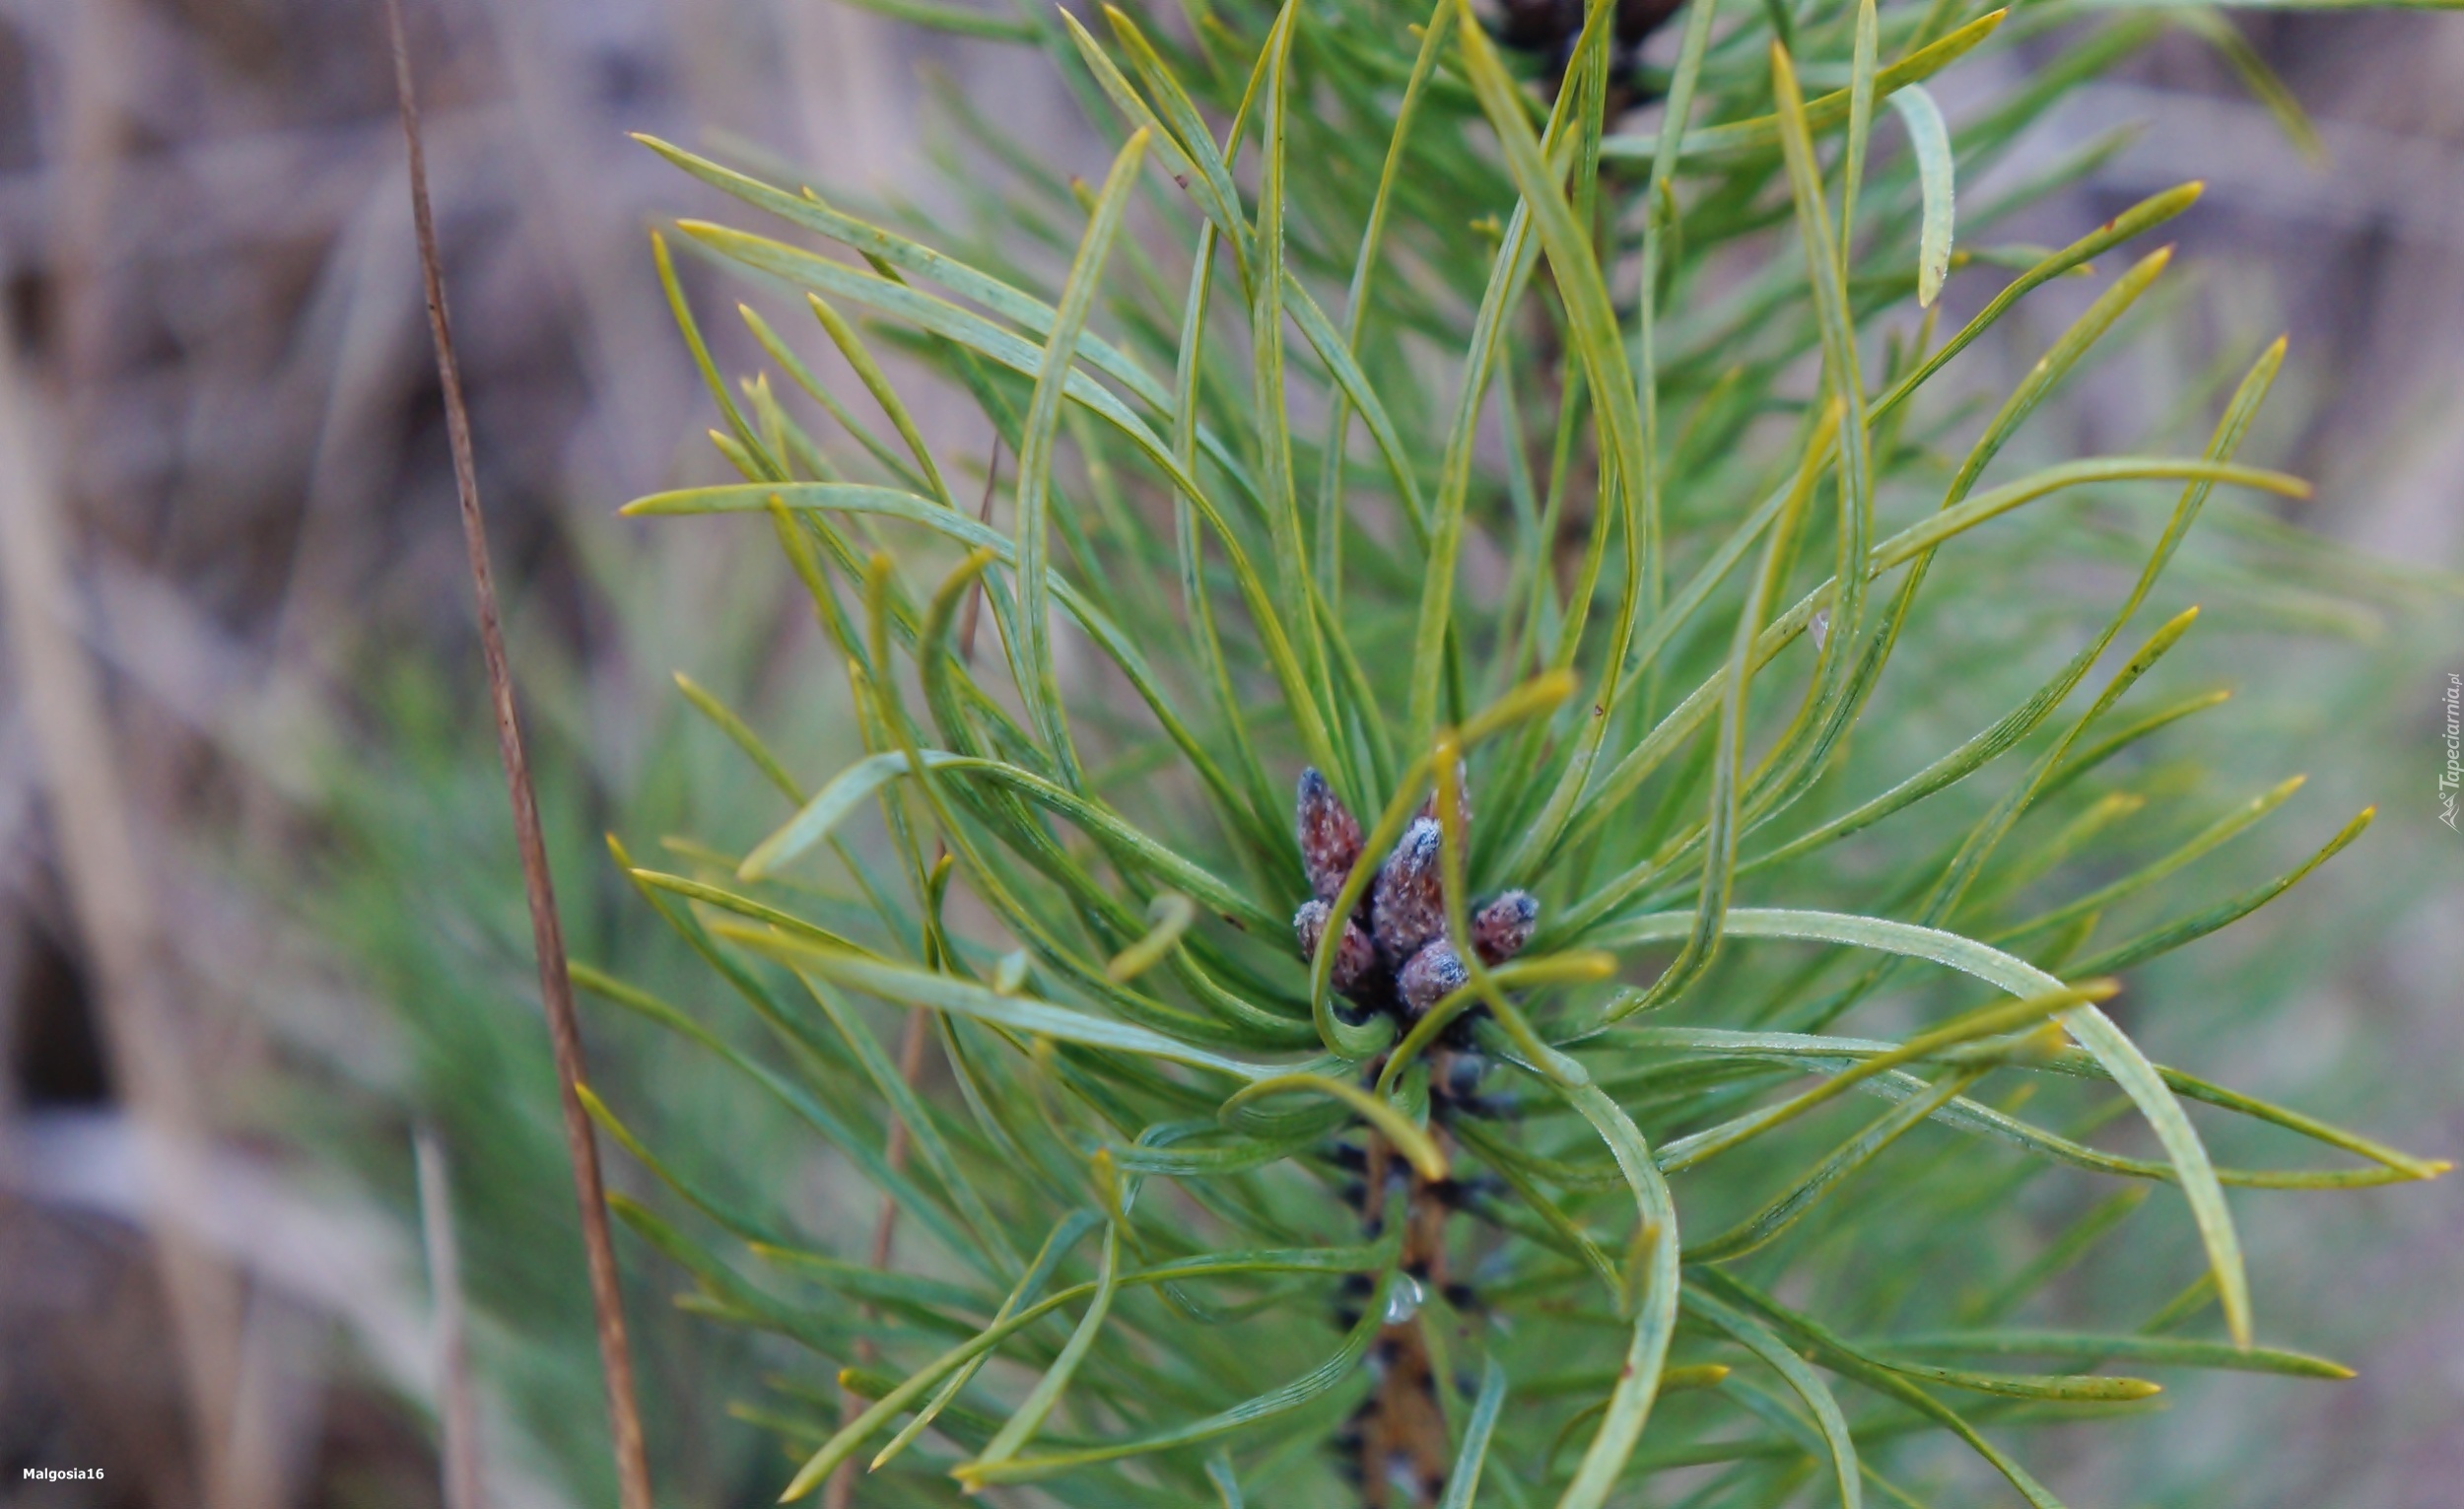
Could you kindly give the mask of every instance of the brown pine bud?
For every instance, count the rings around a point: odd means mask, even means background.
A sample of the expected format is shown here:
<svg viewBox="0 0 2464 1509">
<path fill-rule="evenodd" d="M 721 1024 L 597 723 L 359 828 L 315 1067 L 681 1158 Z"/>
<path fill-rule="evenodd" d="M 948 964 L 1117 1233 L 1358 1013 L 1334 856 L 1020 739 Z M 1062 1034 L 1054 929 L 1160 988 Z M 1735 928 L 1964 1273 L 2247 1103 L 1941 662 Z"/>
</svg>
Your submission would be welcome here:
<svg viewBox="0 0 2464 1509">
<path fill-rule="evenodd" d="M 1438 823 L 1426 817 L 1415 819 L 1379 871 L 1373 892 L 1375 938 L 1390 961 L 1407 960 L 1444 929 L 1444 906 L 1440 857 L 1442 838 Z"/>
<path fill-rule="evenodd" d="M 1537 901 L 1529 893 L 1518 889 L 1504 892 L 1481 907 L 1471 919 L 1472 942 L 1479 958 L 1486 964 L 1497 965 L 1521 952 L 1535 931 L 1539 907 Z"/>
<path fill-rule="evenodd" d="M 1351 918 L 1347 918 L 1333 961 L 1332 982 L 1337 991 L 1349 991 L 1368 975 L 1375 963 L 1375 948 L 1368 934 Z M 1294 926 L 1304 960 L 1313 962 L 1332 910 L 1327 900 L 1313 900 L 1304 904 L 1294 916 Z"/>
<path fill-rule="evenodd" d="M 1398 990 L 1410 1015 L 1416 1018 L 1424 1014 L 1441 998 L 1464 986 L 1469 978 L 1467 969 L 1451 944 L 1442 937 L 1429 943 L 1412 956 L 1398 975 Z"/>
<path fill-rule="evenodd" d="M 1361 852 L 1363 840 L 1362 828 L 1317 769 L 1308 767 L 1299 778 L 1297 807 L 1297 835 L 1303 865 L 1314 896 L 1329 901 L 1336 895 Z"/>
</svg>

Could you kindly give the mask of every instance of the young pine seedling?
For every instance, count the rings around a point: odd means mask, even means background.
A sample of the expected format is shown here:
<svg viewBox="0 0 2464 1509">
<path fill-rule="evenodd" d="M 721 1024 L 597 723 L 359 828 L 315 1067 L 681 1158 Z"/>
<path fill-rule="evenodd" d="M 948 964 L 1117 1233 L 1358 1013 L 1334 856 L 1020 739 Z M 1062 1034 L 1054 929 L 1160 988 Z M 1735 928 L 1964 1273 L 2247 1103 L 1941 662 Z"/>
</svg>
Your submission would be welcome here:
<svg viewBox="0 0 2464 1509">
<path fill-rule="evenodd" d="M 642 498 L 633 515 L 752 514 L 811 598 L 857 758 L 817 785 L 710 693 L 687 691 L 782 795 L 782 823 L 742 856 L 679 844 L 691 873 L 617 858 L 711 969 L 709 993 L 672 1003 L 584 968 L 583 985 L 735 1064 L 882 1201 L 877 1222 L 799 1220 L 787 1169 L 749 1210 L 680 1176 L 600 1101 L 601 1125 L 674 1196 L 615 1211 L 692 1281 L 691 1308 L 793 1347 L 757 1414 L 802 1462 L 778 1486 L 837 1503 L 1553 1505 L 1910 1502 L 1965 1453 L 2030 1505 L 2056 1501 L 2023 1464 L 2029 1426 L 2137 1410 L 2178 1369 L 2343 1377 L 2336 1363 L 2264 1343 L 2225 1190 L 2345 1187 L 2431 1177 L 2437 1165 L 2151 1060 L 2104 1007 L 2146 965 L 2265 906 L 2358 836 L 2289 798 L 2134 785 L 2144 755 L 2222 699 L 2166 683 L 2196 614 L 2159 582 L 2218 490 L 2299 497 L 2301 482 L 2234 459 L 2285 353 L 2266 345 L 2238 382 L 2127 455 L 2045 457 L 2030 417 L 2160 313 L 2168 249 L 2144 244 L 2199 188 L 2161 192 L 2046 252 L 1989 239 L 2118 150 L 2102 137 L 1954 216 L 1953 200 L 2069 92 L 2146 43 L 2163 14 L 1923 4 L 1395 8 L 1381 0 L 995 15 L 900 3 L 899 15 L 1043 48 L 1119 147 L 1099 184 L 1069 178 L 962 95 L 939 214 L 854 204 L 658 141 L 647 145 L 762 220 L 675 226 L 694 252 L 748 274 L 760 374 L 727 383 L 660 240 L 659 270 L 723 422 L 713 440 L 742 480 Z M 2009 312 L 2071 274 L 2093 293 L 1996 406 L 1972 403 Z M 2270 879 L 2203 856 L 2278 809 L 2321 829 L 2309 859 Z M 2039 65 L 1950 126 L 1925 81 L 2024 37 Z M 2126 520 L 2138 569 L 2089 592 L 2050 588 L 2095 509 Z M 905 397 L 922 381 L 981 414 L 982 491 Z M 2257 1163 L 2220 1163 L 2192 1103 L 2245 1124 Z M 1982 307 L 1952 329 L 1940 295 L 1965 267 Z M 861 411 L 820 376 L 825 347 L 866 392 Z M 2291 1137 L 2324 1144 L 2341 1166 L 2281 1162 Z"/>
</svg>

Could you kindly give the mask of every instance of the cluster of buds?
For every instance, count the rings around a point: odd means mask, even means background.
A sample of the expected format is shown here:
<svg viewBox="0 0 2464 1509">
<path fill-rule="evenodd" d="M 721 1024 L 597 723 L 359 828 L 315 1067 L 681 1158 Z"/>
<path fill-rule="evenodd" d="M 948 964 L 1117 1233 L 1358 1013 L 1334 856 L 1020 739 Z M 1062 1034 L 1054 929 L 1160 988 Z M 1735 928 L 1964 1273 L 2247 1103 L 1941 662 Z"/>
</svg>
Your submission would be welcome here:
<svg viewBox="0 0 2464 1509">
<path fill-rule="evenodd" d="M 1333 986 L 1363 1010 L 1392 1012 L 1407 1025 L 1469 980 L 1457 939 L 1449 937 L 1441 855 L 1443 840 L 1432 797 L 1380 866 L 1364 902 L 1344 922 L 1333 962 Z M 1313 897 L 1294 916 L 1295 930 L 1304 959 L 1313 959 L 1333 915 L 1333 902 L 1362 854 L 1362 827 L 1315 768 L 1304 770 L 1297 789 L 1298 844 Z M 1495 966 L 1514 956 L 1530 941 L 1539 906 L 1527 891 L 1507 890 L 1471 911 L 1469 946 L 1485 965 Z M 1471 817 L 1464 786 L 1457 781 L 1459 829 L 1468 835 Z"/>
<path fill-rule="evenodd" d="M 1503 0 L 1492 31 L 1499 44 L 1539 56 L 1544 66 L 1550 95 L 1562 84 L 1583 30 L 1587 8 L 1583 0 Z M 1615 0 L 1608 52 L 1609 80 L 1608 117 L 1612 120 L 1639 97 L 1652 98 L 1645 81 L 1637 77 L 1644 43 L 1679 9 L 1679 0 Z"/>
</svg>

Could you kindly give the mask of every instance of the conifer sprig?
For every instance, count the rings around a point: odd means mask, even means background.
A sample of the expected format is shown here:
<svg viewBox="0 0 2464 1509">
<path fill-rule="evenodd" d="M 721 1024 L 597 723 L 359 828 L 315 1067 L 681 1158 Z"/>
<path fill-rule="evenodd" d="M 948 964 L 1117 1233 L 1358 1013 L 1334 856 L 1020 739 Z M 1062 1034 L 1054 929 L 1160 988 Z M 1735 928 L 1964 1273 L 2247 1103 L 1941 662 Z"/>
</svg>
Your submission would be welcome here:
<svg viewBox="0 0 2464 1509">
<path fill-rule="evenodd" d="M 651 149 L 769 219 L 758 231 L 680 221 L 694 249 L 806 299 L 895 440 L 829 394 L 787 328 L 745 310 L 782 381 L 724 382 L 662 245 L 658 265 L 725 424 L 713 441 L 744 480 L 640 499 L 635 515 L 762 514 L 812 599 L 867 756 L 803 793 L 796 761 L 705 692 L 687 694 L 795 804 L 741 859 L 677 875 L 618 860 L 737 998 L 670 1004 L 585 969 L 585 986 L 738 1064 L 912 1220 L 887 1269 L 858 1261 L 858 1237 L 724 1207 L 668 1171 L 596 1097 L 591 1111 L 677 1198 L 617 1212 L 695 1282 L 692 1307 L 810 1351 L 790 1499 L 856 1463 L 918 1504 L 1032 1481 L 1073 1506 L 1279 1502 L 1601 1507 L 1677 1467 L 1709 1468 L 1689 1503 L 1863 1502 L 1934 1436 L 1962 1443 L 2032 1505 L 2056 1502 L 2001 1441 L 2021 1425 L 2124 1407 L 2157 1386 L 2102 1364 L 2335 1376 L 2334 1364 L 2266 1346 L 2224 1190 L 2421 1180 L 2444 1168 L 2153 1062 L 2104 1008 L 2137 965 L 2245 917 L 2359 835 L 2364 812 L 2294 872 L 2202 909 L 2173 878 L 2229 889 L 2224 840 L 2296 803 L 2291 786 L 2209 813 L 2187 843 L 2145 825 L 2113 758 L 2217 699 L 2147 704 L 2196 610 L 2140 617 L 2216 488 L 2299 497 L 2299 480 L 2234 460 L 2284 351 L 2264 349 L 2205 443 L 2153 433 L 2145 454 L 2015 463 L 2034 417 L 2142 317 L 2168 254 L 2092 267 L 2110 282 L 1967 441 L 1960 357 L 2032 292 L 2187 210 L 2195 184 L 2156 196 L 2050 253 L 1985 240 L 2079 163 L 1954 218 L 1953 176 L 1975 179 L 2066 94 L 2144 42 L 2162 8 L 1693 7 L 1664 71 L 1637 49 L 1666 9 L 1609 3 L 1401 12 L 1376 0 L 1202 9 L 1190 27 L 1107 5 L 1103 38 L 1065 13 L 1002 19 L 899 1 L 911 21 L 1041 44 L 1123 145 L 1099 187 L 1063 180 L 959 101 L 954 124 L 1016 181 L 952 180 L 953 216 L 864 212 L 660 141 Z M 2001 1329 L 2137 1207 L 2097 1205 L 2031 1263 L 1967 1240 L 2002 1192 L 2048 1175 L 2172 1184 L 2201 1256 L 2182 1300 L 2150 1317 L 2102 1295 L 2089 1330 Z M 2036 579 L 2080 497 L 2135 505 L 2178 484 L 2135 585 L 2052 673 L 1973 666 L 1962 624 Z M 872 346 L 970 396 L 1015 468 L 992 515 L 958 506 L 963 459 L 929 448 Z M 1949 122 L 1923 81 L 2019 36 L 2057 39 L 2028 84 Z M 2220 1167 L 2186 1102 L 2325 1144 L 2344 1166 Z M 929 1014 L 932 1060 L 911 1083 L 877 1037 L 880 1007 Z M 1943 280 L 2018 260 L 2020 274 L 1946 337 Z M 2010 696 L 1973 736 L 1915 756 L 1902 734 Z M 2089 1134 L 2126 1114 L 2161 1156 L 2107 1152 Z M 998 652 L 961 653 L 955 627 L 980 599 Z M 1643 96 L 1666 102 L 1649 134 L 1608 116 Z M 2035 1356 L 2042 1374 L 1958 1365 Z M 2176 1337 L 2215 1308 L 2222 1338 Z"/>
</svg>

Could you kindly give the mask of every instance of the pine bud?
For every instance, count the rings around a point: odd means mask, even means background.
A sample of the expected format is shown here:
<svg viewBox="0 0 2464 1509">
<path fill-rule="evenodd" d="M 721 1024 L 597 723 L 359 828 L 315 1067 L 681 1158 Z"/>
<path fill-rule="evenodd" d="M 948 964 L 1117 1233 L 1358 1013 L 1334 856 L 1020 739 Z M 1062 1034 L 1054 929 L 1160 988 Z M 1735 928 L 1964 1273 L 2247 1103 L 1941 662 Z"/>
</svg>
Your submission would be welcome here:
<svg viewBox="0 0 2464 1509">
<path fill-rule="evenodd" d="M 1442 838 L 1438 823 L 1426 817 L 1415 819 L 1378 872 L 1374 890 L 1374 924 L 1376 938 L 1389 960 L 1407 960 L 1444 929 L 1444 909 L 1440 856 Z"/>
<path fill-rule="evenodd" d="M 1313 895 L 1325 901 L 1335 898 L 1361 853 L 1363 838 L 1361 827 L 1318 770 L 1309 767 L 1301 775 L 1298 788 L 1297 816 L 1298 844 Z"/>
<path fill-rule="evenodd" d="M 1470 921 L 1472 946 L 1482 962 L 1494 966 L 1520 953 L 1534 933 L 1539 910 L 1537 900 L 1520 889 L 1505 891 L 1480 908 Z"/>
<path fill-rule="evenodd" d="M 1409 1014 L 1415 1018 L 1422 1015 L 1441 998 L 1464 986 L 1469 978 L 1467 969 L 1451 944 L 1441 937 L 1421 949 L 1404 965 L 1398 978 L 1398 989 Z"/>
<path fill-rule="evenodd" d="M 1446 1058 L 1444 1074 L 1437 1081 L 1446 1096 L 1455 1100 L 1470 1100 L 1477 1096 L 1479 1084 L 1488 1066 L 1486 1060 L 1479 1054 L 1468 1051 L 1459 1051 Z"/>
<path fill-rule="evenodd" d="M 1375 948 L 1369 936 L 1354 920 L 1347 918 L 1333 961 L 1332 984 L 1338 991 L 1350 991 L 1368 976 L 1375 963 Z M 1304 904 L 1295 915 L 1294 926 L 1304 959 L 1313 961 L 1333 908 L 1325 900 L 1313 900 Z"/>
</svg>

